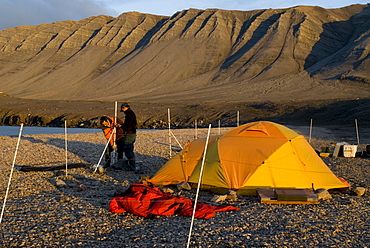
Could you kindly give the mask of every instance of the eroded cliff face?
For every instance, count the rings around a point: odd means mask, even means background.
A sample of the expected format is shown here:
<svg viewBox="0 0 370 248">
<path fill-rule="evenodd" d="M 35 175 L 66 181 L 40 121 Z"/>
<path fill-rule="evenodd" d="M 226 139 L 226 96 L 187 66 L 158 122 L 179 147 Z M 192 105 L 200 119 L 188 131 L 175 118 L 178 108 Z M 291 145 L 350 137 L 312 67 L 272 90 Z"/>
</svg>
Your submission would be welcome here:
<svg viewBox="0 0 370 248">
<path fill-rule="evenodd" d="M 174 101 L 180 102 L 225 101 L 304 100 L 365 97 L 369 95 L 370 75 L 370 9 L 369 5 L 354 5 L 345 8 L 333 9 L 300 6 L 287 9 L 275 9 L 248 11 L 230 11 L 214 9 L 202 10 L 191 9 L 176 13 L 170 17 L 158 16 L 133 12 L 123 14 L 116 18 L 105 16 L 92 17 L 78 21 L 69 21 L 33 26 L 25 26 L 0 30 L 0 90 L 14 97 L 40 99 L 77 100 L 117 100 L 124 99 L 153 102 Z"/>
</svg>

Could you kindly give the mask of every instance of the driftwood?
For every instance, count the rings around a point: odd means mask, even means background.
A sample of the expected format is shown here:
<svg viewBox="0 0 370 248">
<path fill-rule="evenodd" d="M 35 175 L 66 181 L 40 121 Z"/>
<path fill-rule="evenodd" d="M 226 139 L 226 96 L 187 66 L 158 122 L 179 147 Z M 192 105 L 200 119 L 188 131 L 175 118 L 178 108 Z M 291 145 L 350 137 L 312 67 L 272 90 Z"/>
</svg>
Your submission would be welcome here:
<svg viewBox="0 0 370 248">
<path fill-rule="evenodd" d="M 35 171 L 47 171 L 62 170 L 66 169 L 66 165 L 48 166 L 34 166 L 20 165 L 16 165 L 15 168 L 20 171 L 26 172 Z M 67 165 L 67 169 L 78 168 L 83 168 L 87 166 L 86 164 L 80 163 L 73 163 Z"/>
</svg>

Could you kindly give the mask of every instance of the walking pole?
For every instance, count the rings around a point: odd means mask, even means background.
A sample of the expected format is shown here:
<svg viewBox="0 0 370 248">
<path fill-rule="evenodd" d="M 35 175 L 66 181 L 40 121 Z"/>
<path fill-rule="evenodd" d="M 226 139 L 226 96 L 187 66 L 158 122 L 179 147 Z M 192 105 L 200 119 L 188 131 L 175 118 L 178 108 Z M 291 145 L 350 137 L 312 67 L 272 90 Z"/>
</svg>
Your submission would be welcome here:
<svg viewBox="0 0 370 248">
<path fill-rule="evenodd" d="M 100 158 L 97 165 L 96 166 L 94 170 L 94 172 L 96 172 L 98 168 L 98 167 L 102 166 L 100 164 L 102 160 L 106 150 L 109 144 L 113 134 L 113 132 L 112 132 L 107 142 Z"/>
<path fill-rule="evenodd" d="M 169 147 L 170 151 L 169 149 L 169 155 L 171 159 L 172 156 L 172 149 L 171 138 L 171 134 L 170 119 L 170 110 L 168 107 L 168 128 L 169 132 L 168 137 L 169 135 Z"/>
<path fill-rule="evenodd" d="M 313 119 L 311 119 L 310 124 L 309 138 L 309 143 L 311 143 L 312 129 Z"/>
<path fill-rule="evenodd" d="M 210 133 L 211 128 L 211 124 L 209 124 L 208 134 L 207 137 L 205 146 L 204 151 L 201 167 L 200 172 L 197 189 L 196 193 L 196 197 L 194 203 L 194 207 L 191 222 L 190 229 L 188 237 L 188 241 L 187 246 L 188 248 L 190 244 L 191 235 L 193 226 L 194 218 L 196 210 L 199 193 L 201 183 L 203 172 L 204 165 L 205 163 L 206 155 L 208 144 Z"/>
<path fill-rule="evenodd" d="M 23 124 L 22 122 L 20 129 L 17 144 L 15 153 L 13 161 L 10 175 L 7 188 L 6 193 L 4 200 L 1 214 L 0 219 L 0 224 L 1 224 L 3 217 L 6 202 L 9 191 L 11 180 L 14 169 L 14 167 L 18 150 L 21 136 L 23 128 Z"/>
<path fill-rule="evenodd" d="M 67 122 L 65 119 L 65 156 L 66 168 L 66 172 L 65 170 L 66 177 L 68 174 L 67 172 L 68 168 L 68 146 L 67 131 Z"/>
<path fill-rule="evenodd" d="M 357 139 L 357 143 L 359 146 L 360 143 L 359 134 L 358 127 L 358 123 L 356 118 L 355 120 L 356 131 Z"/>
</svg>

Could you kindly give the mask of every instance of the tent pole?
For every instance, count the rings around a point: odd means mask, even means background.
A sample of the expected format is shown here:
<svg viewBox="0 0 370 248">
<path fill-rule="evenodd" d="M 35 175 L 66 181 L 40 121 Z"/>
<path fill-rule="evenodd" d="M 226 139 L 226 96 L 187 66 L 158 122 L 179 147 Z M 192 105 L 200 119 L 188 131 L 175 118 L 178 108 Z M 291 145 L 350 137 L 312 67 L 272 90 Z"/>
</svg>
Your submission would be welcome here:
<svg viewBox="0 0 370 248">
<path fill-rule="evenodd" d="M 13 161 L 10 175 L 6 192 L 4 199 L 2 210 L 0 218 L 0 224 L 1 224 L 3 217 L 6 202 L 9 191 L 11 180 L 14 169 L 14 167 L 18 150 L 21 136 L 22 134 L 23 127 L 23 123 L 22 122 L 20 129 L 17 144 L 15 152 Z"/>
<path fill-rule="evenodd" d="M 310 125 L 309 138 L 309 143 L 311 143 L 312 131 L 312 129 L 313 119 L 310 120 Z"/>
<path fill-rule="evenodd" d="M 169 142 L 169 150 L 170 148 L 169 152 L 169 156 L 171 159 L 172 155 L 172 150 L 171 135 L 171 129 L 170 124 L 171 126 L 170 121 L 170 110 L 168 107 L 168 126 L 169 134 L 168 132 Z"/>
<path fill-rule="evenodd" d="M 67 122 L 65 119 L 65 156 L 66 168 L 66 172 L 65 170 L 66 177 L 68 174 L 67 172 L 68 168 L 68 146 L 67 131 Z"/>
<path fill-rule="evenodd" d="M 360 142 L 359 135 L 358 124 L 357 119 L 355 119 L 356 132 L 357 138 L 357 143 L 359 146 Z"/>
<path fill-rule="evenodd" d="M 203 170 L 206 156 L 209 139 L 211 128 L 211 124 L 209 124 L 209 127 L 206 141 L 204 150 L 202 162 L 200 172 L 197 189 L 196 193 L 196 197 L 194 203 L 194 207 L 191 222 L 189 234 L 188 239 L 187 247 L 189 247 L 190 243 L 191 235 L 193 226 L 194 218 L 196 210 L 199 193 L 201 182 L 203 174 Z"/>
</svg>

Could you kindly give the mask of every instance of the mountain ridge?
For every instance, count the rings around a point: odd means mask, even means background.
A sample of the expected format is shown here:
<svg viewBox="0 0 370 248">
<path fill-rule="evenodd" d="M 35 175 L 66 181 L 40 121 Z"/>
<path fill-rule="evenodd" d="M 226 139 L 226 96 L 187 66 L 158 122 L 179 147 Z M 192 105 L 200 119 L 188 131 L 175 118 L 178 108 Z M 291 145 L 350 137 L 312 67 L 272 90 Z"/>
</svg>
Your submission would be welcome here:
<svg viewBox="0 0 370 248">
<path fill-rule="evenodd" d="M 247 11 L 234 11 L 215 9 L 200 10 L 192 9 L 180 11 L 169 17 L 133 12 L 124 13 L 116 18 L 108 16 L 98 16 L 75 21 L 58 22 L 36 26 L 25 26 L 0 30 L 0 89 L 7 94 L 18 98 L 52 100 L 85 100 L 110 101 L 125 99 L 132 101 L 168 102 L 243 101 L 264 101 L 368 98 L 370 91 L 369 51 L 370 47 L 370 5 L 352 5 L 343 8 L 327 9 L 319 7 L 300 6 L 284 9 L 271 9 Z"/>
</svg>

